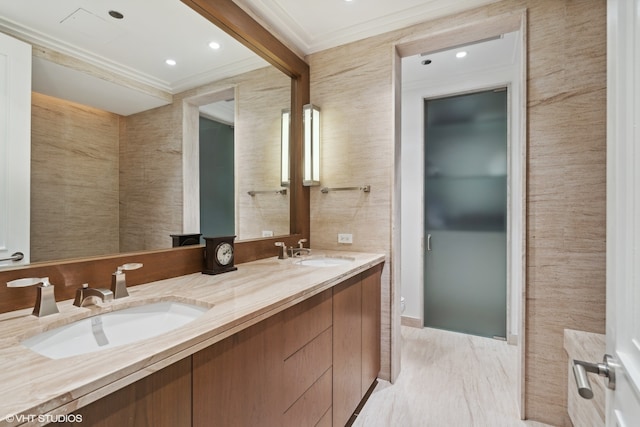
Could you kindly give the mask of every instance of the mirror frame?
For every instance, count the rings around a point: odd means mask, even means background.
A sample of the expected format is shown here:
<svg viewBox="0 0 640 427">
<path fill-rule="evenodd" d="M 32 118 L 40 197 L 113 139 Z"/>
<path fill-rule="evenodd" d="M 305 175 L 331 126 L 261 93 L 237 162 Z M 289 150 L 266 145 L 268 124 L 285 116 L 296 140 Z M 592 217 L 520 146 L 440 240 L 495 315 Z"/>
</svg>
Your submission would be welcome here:
<svg viewBox="0 0 640 427">
<path fill-rule="evenodd" d="M 275 256 L 277 252 L 274 245 L 275 241 L 283 241 L 289 246 L 294 246 L 301 237 L 310 240 L 310 191 L 302 183 L 302 140 L 303 136 L 302 115 L 303 105 L 310 103 L 310 70 L 307 63 L 275 37 L 247 13 L 231 0 L 180 0 L 290 77 L 291 81 L 291 135 L 290 154 L 291 174 L 290 235 L 241 241 L 236 243 L 235 262 L 240 263 Z M 112 274 L 118 266 L 128 262 L 143 262 L 144 268 L 127 273 L 127 281 L 129 286 L 200 272 L 203 267 L 203 245 L 111 255 L 99 257 L 45 262 L 0 270 L 0 314 L 33 306 L 35 297 L 33 288 L 7 288 L 5 282 L 26 277 L 49 277 L 52 284 L 56 285 L 55 294 L 57 301 L 73 298 L 76 288 L 85 282 L 95 287 L 109 287 Z"/>
</svg>

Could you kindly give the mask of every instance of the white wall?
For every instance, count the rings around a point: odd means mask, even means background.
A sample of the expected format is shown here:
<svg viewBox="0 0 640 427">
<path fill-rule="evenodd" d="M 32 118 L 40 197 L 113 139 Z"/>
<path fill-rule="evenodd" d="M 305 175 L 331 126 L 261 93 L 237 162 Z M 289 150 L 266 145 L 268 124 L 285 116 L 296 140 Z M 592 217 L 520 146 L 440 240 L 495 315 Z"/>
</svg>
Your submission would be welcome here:
<svg viewBox="0 0 640 427">
<path fill-rule="evenodd" d="M 519 170 L 522 165 L 523 141 L 519 140 L 519 117 L 518 109 L 520 105 L 519 64 L 518 52 L 512 66 L 482 70 L 468 70 L 463 74 L 451 75 L 443 80 L 431 80 L 418 83 L 403 84 L 402 93 L 402 158 L 401 179 L 402 196 L 401 211 L 401 251 L 402 255 L 401 270 L 401 292 L 406 302 L 406 309 L 402 316 L 423 320 L 423 274 L 424 258 L 423 254 L 424 216 L 424 138 L 423 131 L 424 99 L 446 95 L 469 92 L 501 86 L 509 85 L 510 102 L 509 179 L 508 187 L 509 191 L 508 248 L 509 253 L 507 297 L 509 301 L 507 331 L 508 335 L 518 335 L 521 306 L 520 299 L 522 286 L 520 274 L 514 274 L 522 271 L 522 259 L 521 254 L 523 225 L 520 220 L 522 213 L 521 201 L 523 196 Z"/>
</svg>

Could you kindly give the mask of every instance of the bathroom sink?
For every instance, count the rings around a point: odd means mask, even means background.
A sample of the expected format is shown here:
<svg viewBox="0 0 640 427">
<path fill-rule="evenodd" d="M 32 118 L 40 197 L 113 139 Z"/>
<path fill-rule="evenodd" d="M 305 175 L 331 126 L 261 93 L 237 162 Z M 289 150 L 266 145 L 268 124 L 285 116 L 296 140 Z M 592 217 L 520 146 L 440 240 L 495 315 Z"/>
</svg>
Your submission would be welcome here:
<svg viewBox="0 0 640 427">
<path fill-rule="evenodd" d="M 308 258 L 297 261 L 296 260 L 296 264 L 301 265 L 307 266 L 322 267 L 330 267 L 348 264 L 350 264 L 354 259 L 343 257 L 315 257 L 313 258 Z"/>
<path fill-rule="evenodd" d="M 209 308 L 177 302 L 159 302 L 115 311 L 83 319 L 64 326 L 41 333 L 25 340 L 21 344 L 35 352 L 52 359 L 61 359 L 67 357 L 99 351 L 157 336 L 182 326 L 196 319 L 205 313 Z"/>
</svg>

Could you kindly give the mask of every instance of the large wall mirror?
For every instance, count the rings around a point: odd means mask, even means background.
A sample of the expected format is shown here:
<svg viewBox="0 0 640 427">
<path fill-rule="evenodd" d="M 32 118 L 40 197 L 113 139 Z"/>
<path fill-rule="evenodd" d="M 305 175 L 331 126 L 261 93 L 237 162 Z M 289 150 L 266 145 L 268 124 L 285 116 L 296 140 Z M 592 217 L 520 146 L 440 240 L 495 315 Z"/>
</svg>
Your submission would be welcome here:
<svg viewBox="0 0 640 427">
<path fill-rule="evenodd" d="M 301 107 L 295 73 L 276 56 L 270 57 L 263 46 L 256 49 L 258 55 L 236 41 L 238 29 L 223 23 L 224 32 L 210 22 L 225 21 L 226 10 L 236 7 L 231 1 L 197 1 L 157 0 L 151 6 L 119 0 L 108 6 L 76 0 L 3 2 L 0 30 L 34 45 L 32 114 L 31 205 L 31 262 L 38 262 L 168 248 L 173 244 L 172 234 L 203 233 L 209 235 L 236 234 L 241 241 L 266 238 L 304 232 L 296 213 L 305 196 L 295 183 L 289 189 L 281 184 L 281 111 Z M 296 147 L 289 156 L 294 166 L 298 155 Z M 199 194 L 209 192 L 218 196 L 202 200 Z M 221 45 L 217 51 L 207 45 L 212 41 Z"/>
</svg>

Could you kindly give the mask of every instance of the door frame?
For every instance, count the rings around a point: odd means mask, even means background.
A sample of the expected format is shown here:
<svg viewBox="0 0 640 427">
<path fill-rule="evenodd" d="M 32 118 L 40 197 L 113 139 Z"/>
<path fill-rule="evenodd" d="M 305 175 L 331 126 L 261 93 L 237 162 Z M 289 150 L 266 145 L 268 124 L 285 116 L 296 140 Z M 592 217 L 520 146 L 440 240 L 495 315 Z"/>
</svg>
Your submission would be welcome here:
<svg viewBox="0 0 640 427">
<path fill-rule="evenodd" d="M 513 290 L 513 296 L 519 303 L 516 311 L 518 330 L 513 332 L 510 341 L 518 346 L 518 361 L 517 386 L 519 395 L 517 399 L 521 418 L 525 417 L 525 341 L 526 285 L 526 169 L 527 143 L 526 122 L 527 42 L 527 29 L 526 9 L 516 13 L 511 13 L 477 21 L 471 24 L 431 33 L 414 35 L 394 45 L 395 92 L 394 97 L 395 127 L 395 141 L 394 148 L 395 168 L 393 188 L 393 213 L 392 265 L 397 266 L 392 269 L 392 283 L 402 284 L 401 269 L 403 258 L 401 248 L 401 169 L 402 149 L 401 130 L 402 126 L 401 103 L 401 66 L 402 58 L 415 55 L 424 52 L 448 49 L 486 39 L 510 32 L 519 31 L 520 57 L 520 66 L 517 89 L 519 98 L 516 110 L 511 112 L 517 116 L 518 129 L 513 129 L 510 141 L 517 142 L 518 152 L 510 155 L 509 165 L 508 196 L 514 200 L 508 204 L 510 208 L 516 207 L 511 211 L 512 230 L 509 234 L 516 237 L 512 243 L 514 250 L 507 265 L 508 279 L 512 284 L 517 282 L 520 286 Z M 392 332 L 399 336 L 401 315 L 392 316 Z M 397 339 L 392 345 L 392 360 L 399 360 L 400 349 Z M 400 306 L 400 288 L 392 292 L 393 306 Z M 398 363 L 392 364 L 392 373 L 399 369 Z"/>
</svg>

